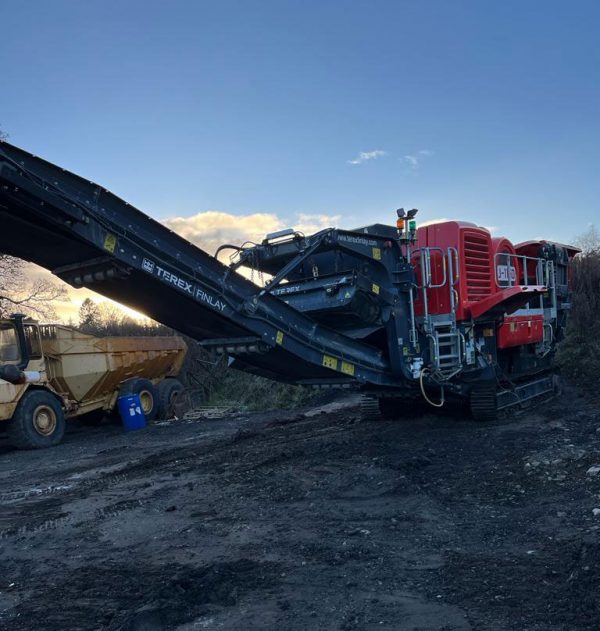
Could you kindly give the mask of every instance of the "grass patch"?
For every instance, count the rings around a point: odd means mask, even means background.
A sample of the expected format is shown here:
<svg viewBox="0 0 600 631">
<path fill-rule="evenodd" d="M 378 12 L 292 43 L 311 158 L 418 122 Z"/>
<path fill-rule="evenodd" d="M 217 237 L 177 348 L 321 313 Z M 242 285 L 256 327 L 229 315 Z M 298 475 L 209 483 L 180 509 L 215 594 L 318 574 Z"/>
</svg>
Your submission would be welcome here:
<svg viewBox="0 0 600 631">
<path fill-rule="evenodd" d="M 228 369 L 223 376 L 222 380 L 214 389 L 208 402 L 209 405 L 233 405 L 243 410 L 250 411 L 258 411 L 274 409 L 287 409 L 303 406 L 318 395 L 318 390 L 302 386 L 291 385 L 273 381 L 257 376 L 230 369 Z"/>
</svg>

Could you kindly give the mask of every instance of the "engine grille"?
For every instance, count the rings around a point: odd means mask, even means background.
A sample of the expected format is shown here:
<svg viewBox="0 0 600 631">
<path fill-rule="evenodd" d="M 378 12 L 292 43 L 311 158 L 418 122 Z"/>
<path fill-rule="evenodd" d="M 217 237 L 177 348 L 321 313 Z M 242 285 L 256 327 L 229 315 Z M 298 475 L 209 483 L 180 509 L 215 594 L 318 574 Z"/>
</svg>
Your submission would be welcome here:
<svg viewBox="0 0 600 631">
<path fill-rule="evenodd" d="M 492 278 L 491 269 L 491 262 L 490 241 L 486 236 L 474 233 L 463 232 L 463 252 L 465 267 L 466 284 L 467 294 L 467 300 L 471 302 L 476 302 L 490 295 Z"/>
</svg>

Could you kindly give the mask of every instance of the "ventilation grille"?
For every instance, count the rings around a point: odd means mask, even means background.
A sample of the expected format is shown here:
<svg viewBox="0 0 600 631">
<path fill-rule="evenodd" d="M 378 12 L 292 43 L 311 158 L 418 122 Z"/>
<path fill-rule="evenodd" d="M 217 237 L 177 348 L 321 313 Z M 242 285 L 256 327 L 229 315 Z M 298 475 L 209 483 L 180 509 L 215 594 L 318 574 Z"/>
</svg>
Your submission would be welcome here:
<svg viewBox="0 0 600 631">
<path fill-rule="evenodd" d="M 464 257 L 467 292 L 467 300 L 471 302 L 476 302 L 490 295 L 491 291 L 491 281 L 490 246 L 489 241 L 485 236 L 474 233 L 465 233 L 463 235 L 463 251 Z"/>
</svg>

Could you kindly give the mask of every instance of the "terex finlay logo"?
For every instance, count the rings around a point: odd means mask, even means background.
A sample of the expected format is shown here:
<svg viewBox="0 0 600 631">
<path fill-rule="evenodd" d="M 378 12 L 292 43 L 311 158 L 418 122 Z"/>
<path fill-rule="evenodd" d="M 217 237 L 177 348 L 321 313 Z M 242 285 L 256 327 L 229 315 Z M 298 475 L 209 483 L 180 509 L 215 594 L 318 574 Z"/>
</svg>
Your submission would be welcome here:
<svg viewBox="0 0 600 631">
<path fill-rule="evenodd" d="M 144 258 L 142 262 L 142 269 L 148 273 L 156 276 L 170 285 L 172 285 L 183 291 L 197 300 L 203 302 L 220 311 L 224 310 L 226 306 L 224 302 L 216 298 L 200 287 L 159 266 L 152 260 Z"/>
</svg>

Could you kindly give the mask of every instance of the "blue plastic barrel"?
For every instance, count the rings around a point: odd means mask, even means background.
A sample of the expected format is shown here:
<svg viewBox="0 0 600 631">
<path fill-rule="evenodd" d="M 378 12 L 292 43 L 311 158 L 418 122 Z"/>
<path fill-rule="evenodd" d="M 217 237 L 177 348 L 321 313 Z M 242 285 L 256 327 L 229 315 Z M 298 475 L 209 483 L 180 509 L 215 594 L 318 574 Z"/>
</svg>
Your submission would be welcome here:
<svg viewBox="0 0 600 631">
<path fill-rule="evenodd" d="M 117 401 L 119 411 L 125 430 L 130 431 L 141 429 L 146 426 L 146 420 L 141 405 L 139 395 L 135 394 L 120 396 Z"/>
</svg>

